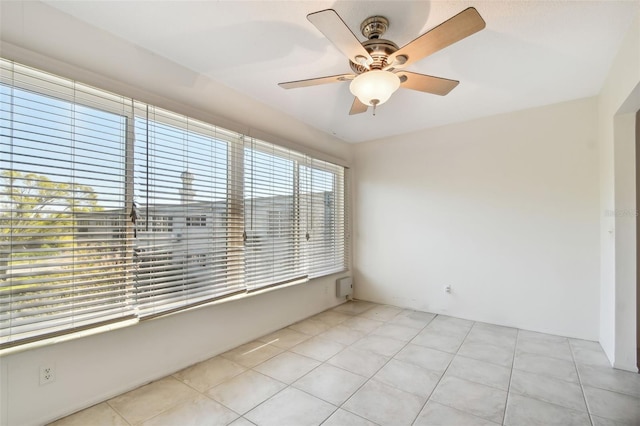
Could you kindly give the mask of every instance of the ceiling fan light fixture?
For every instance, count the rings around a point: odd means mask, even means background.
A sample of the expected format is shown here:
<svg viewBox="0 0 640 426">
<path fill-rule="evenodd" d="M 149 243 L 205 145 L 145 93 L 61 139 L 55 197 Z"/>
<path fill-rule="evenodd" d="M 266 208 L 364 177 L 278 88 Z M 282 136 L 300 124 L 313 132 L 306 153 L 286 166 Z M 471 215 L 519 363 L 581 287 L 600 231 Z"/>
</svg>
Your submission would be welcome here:
<svg viewBox="0 0 640 426">
<path fill-rule="evenodd" d="M 364 104 L 370 106 L 377 106 L 386 102 L 390 97 L 400 86 L 400 78 L 392 72 L 379 70 L 372 70 L 359 75 L 350 83 L 350 91 L 355 96 Z"/>
</svg>

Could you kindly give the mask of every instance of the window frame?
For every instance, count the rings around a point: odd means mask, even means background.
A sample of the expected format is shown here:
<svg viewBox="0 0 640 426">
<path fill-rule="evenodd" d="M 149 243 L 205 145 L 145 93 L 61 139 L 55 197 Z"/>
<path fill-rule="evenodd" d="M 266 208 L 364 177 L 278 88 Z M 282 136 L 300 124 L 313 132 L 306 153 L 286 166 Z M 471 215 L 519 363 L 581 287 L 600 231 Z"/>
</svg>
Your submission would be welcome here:
<svg viewBox="0 0 640 426">
<path fill-rule="evenodd" d="M 152 107 L 163 112 L 153 119 L 166 119 L 171 126 L 183 120 L 196 127 L 190 129 L 216 138 L 221 138 L 228 143 L 227 172 L 227 187 L 226 200 L 227 266 L 235 271 L 231 281 L 244 284 L 245 290 L 216 297 L 205 298 L 194 303 L 146 316 L 134 315 L 117 320 L 128 324 L 210 303 L 238 295 L 296 283 L 306 282 L 311 279 L 348 270 L 349 249 L 346 228 L 349 216 L 347 193 L 343 190 L 338 196 L 342 197 L 338 211 L 344 216 L 339 221 L 346 225 L 342 233 L 344 251 L 341 264 L 332 270 L 318 274 L 304 274 L 285 281 L 266 284 L 250 289 L 246 280 L 247 249 L 246 240 L 245 179 L 245 154 L 248 140 L 252 141 L 252 149 L 263 150 L 268 153 L 285 153 L 293 159 L 293 212 L 294 230 L 292 235 L 297 267 L 307 262 L 306 232 L 302 227 L 300 169 L 315 163 L 328 165 L 328 169 L 343 170 L 342 175 L 334 178 L 343 180 L 338 186 L 347 187 L 347 175 L 345 167 L 321 160 L 277 144 L 252 138 L 214 125 L 123 96 L 115 94 L 39 70 L 24 66 L 0 57 L 0 84 L 16 88 L 119 115 L 125 119 L 125 145 L 122 155 L 124 174 L 122 178 L 124 185 L 124 211 L 127 215 L 135 203 L 135 166 L 136 123 L 140 106 Z M 133 258 L 137 231 L 135 223 L 126 220 L 125 226 L 112 236 L 122 240 L 127 256 Z M 0 336 L 0 350 L 56 336 L 78 332 L 76 328 L 64 328 L 54 333 L 46 333 L 25 339 L 10 340 Z M 153 232 L 172 232 L 175 226 L 173 215 L 155 214 L 146 218 L 148 227 Z M 278 223 L 273 225 L 269 219 L 267 233 L 281 234 L 282 211 L 275 211 Z M 129 288 L 136 278 L 130 269 L 122 270 L 122 277 Z M 191 217 L 185 218 L 185 226 L 208 227 L 209 219 L 204 215 L 204 223 L 186 223 Z M 73 217 L 79 228 L 81 223 L 87 230 L 93 225 L 81 217 Z M 9 75 L 18 68 L 24 78 L 17 80 Z M 97 322 L 81 329 L 102 327 L 105 323 Z M 133 305 L 137 304 L 135 295 L 128 293 Z M 197 263 L 201 263 L 199 254 L 192 254 Z M 303 265 L 301 269 L 308 269 L 309 265 Z M 110 222 L 106 215 L 103 221 Z M 5 71 L 10 68 L 11 73 Z"/>
</svg>

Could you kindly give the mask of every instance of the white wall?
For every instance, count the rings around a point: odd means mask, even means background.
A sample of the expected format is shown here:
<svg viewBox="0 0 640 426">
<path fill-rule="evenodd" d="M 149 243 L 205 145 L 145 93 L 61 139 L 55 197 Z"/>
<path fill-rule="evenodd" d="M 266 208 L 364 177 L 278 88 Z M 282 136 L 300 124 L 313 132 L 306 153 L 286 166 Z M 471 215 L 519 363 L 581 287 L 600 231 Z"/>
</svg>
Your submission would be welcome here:
<svg viewBox="0 0 640 426">
<path fill-rule="evenodd" d="M 615 207 L 615 280 L 616 284 L 615 297 L 615 356 L 612 361 L 613 367 L 637 372 L 636 359 L 635 329 L 636 325 L 636 220 L 635 153 L 635 113 L 615 115 L 614 121 Z"/>
<path fill-rule="evenodd" d="M 0 425 L 28 425 L 45 423 L 176 371 L 187 366 L 343 302 L 335 297 L 334 281 L 349 272 L 315 280 L 309 283 L 153 320 L 125 328 L 7 355 L 0 358 Z M 151 53 L 134 47 L 122 40 L 86 25 L 43 4 L 35 2 L 0 2 L 0 49 L 4 57 L 235 130 L 349 166 L 352 154 L 351 146 L 238 93 Z M 57 378 L 53 384 L 39 386 L 39 366 L 45 363 L 55 363 Z"/>
<path fill-rule="evenodd" d="M 637 348 L 636 355 L 640 354 L 640 280 L 638 280 L 640 269 L 640 250 L 637 249 L 640 241 L 640 226 L 638 226 L 640 219 L 637 215 L 636 220 L 636 350 Z M 635 150 L 636 178 L 636 209 L 640 208 L 640 191 L 637 190 L 640 188 L 640 174 L 637 165 L 640 164 L 640 107 L 635 116 Z M 636 365 L 640 362 L 640 358 L 636 360 Z"/>
<path fill-rule="evenodd" d="M 600 341 L 611 362 L 618 368 L 636 371 L 636 307 L 636 273 L 635 216 L 623 213 L 635 211 L 635 144 L 634 113 L 640 109 L 640 15 L 638 15 L 625 38 L 608 74 L 606 81 L 598 98 L 598 129 L 600 169 L 600 204 L 601 272 Z M 620 215 L 607 215 L 613 211 Z"/>
<path fill-rule="evenodd" d="M 599 273 L 599 207 L 596 128 L 596 100 L 591 98 L 481 119 L 359 145 L 355 148 L 355 251 L 356 297 L 364 299 L 538 331 L 594 340 L 598 339 Z M 443 289 L 446 284 L 452 285 L 452 294 L 445 294 Z"/>
</svg>

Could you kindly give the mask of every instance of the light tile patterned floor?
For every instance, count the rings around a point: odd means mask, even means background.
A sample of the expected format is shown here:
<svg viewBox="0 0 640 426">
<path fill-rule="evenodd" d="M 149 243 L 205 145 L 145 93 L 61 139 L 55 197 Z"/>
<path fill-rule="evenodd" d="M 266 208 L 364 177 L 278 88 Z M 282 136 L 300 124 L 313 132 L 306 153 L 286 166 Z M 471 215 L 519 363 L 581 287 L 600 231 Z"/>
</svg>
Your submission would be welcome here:
<svg viewBox="0 0 640 426">
<path fill-rule="evenodd" d="M 344 304 L 157 381 L 55 422 L 56 426 L 81 425 L 275 425 L 279 426 L 420 425 L 640 425 L 640 375 L 612 369 L 598 343 L 527 331 L 358 301 Z"/>
</svg>

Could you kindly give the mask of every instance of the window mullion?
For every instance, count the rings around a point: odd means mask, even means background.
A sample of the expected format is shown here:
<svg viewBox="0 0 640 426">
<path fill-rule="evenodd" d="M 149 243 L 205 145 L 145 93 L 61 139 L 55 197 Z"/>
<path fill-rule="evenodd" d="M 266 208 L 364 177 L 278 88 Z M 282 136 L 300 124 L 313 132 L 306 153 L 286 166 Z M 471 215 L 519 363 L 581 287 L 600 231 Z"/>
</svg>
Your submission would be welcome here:
<svg viewBox="0 0 640 426">
<path fill-rule="evenodd" d="M 304 274 L 307 274 L 307 270 L 306 265 L 304 265 L 304 245 L 301 232 L 301 219 L 300 208 L 301 204 L 300 195 L 300 168 L 299 159 L 294 162 L 293 180 L 293 203 L 292 207 L 293 221 L 293 230 L 294 256 L 295 268 Z"/>
<path fill-rule="evenodd" d="M 124 234 L 125 242 L 124 247 L 125 279 L 127 303 L 135 308 L 135 270 L 133 266 L 135 237 L 135 225 L 129 215 L 133 213 L 134 207 L 134 201 L 135 139 L 135 124 L 134 103 L 131 99 L 130 107 L 125 110 L 123 115 L 126 115 L 125 155 L 125 167 L 124 186 L 125 200 L 124 209 L 125 215 L 124 220 L 126 225 Z"/>
<path fill-rule="evenodd" d="M 245 270 L 245 252 L 244 231 L 245 222 L 244 195 L 244 136 L 242 139 L 236 140 L 229 143 L 227 170 L 227 221 L 227 266 L 230 272 L 229 279 L 234 282 L 246 284 Z"/>
</svg>

